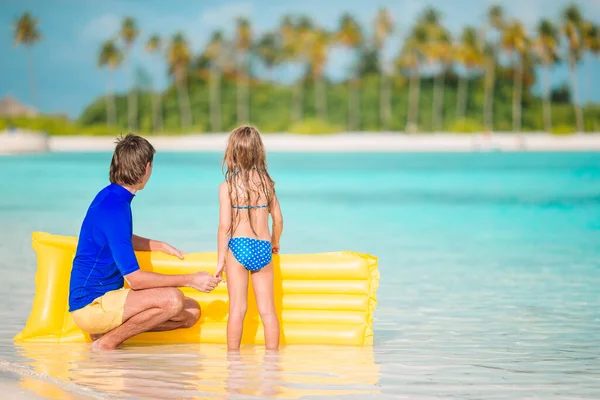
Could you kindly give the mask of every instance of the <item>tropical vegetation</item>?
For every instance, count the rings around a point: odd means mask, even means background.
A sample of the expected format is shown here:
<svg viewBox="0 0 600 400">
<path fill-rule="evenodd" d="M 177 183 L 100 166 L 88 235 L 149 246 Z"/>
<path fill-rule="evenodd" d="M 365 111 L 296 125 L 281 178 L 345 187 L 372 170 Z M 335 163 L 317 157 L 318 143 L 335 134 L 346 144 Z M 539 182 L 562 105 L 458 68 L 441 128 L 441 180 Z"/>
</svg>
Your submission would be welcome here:
<svg viewBox="0 0 600 400">
<path fill-rule="evenodd" d="M 443 14 L 432 8 L 424 9 L 411 27 L 397 27 L 388 9 L 382 9 L 375 15 L 371 26 L 362 26 L 350 13 L 343 14 L 334 30 L 324 29 L 307 16 L 284 15 L 278 27 L 259 33 L 247 18 L 237 18 L 232 37 L 216 30 L 200 54 L 192 52 L 184 31 L 164 38 L 150 32 L 144 39 L 146 51 L 165 61 L 172 84 L 161 92 L 151 85 L 141 86 L 132 81 L 128 92 L 116 94 L 110 81 L 106 95 L 93 101 L 80 116 L 77 127 L 93 127 L 95 133 L 99 126 L 148 132 L 215 132 L 228 130 L 240 123 L 254 123 L 263 131 L 319 132 L 384 130 L 414 132 L 431 131 L 542 131 L 562 133 L 600 130 L 600 106 L 580 103 L 578 80 L 585 79 L 587 88 L 594 76 L 579 77 L 579 67 L 585 55 L 600 57 L 600 25 L 586 19 L 577 5 L 569 5 L 555 22 L 544 18 L 530 33 L 519 19 L 508 17 L 500 5 L 490 7 L 482 26 L 466 26 L 454 35 L 444 25 Z M 98 66 L 109 70 L 109 81 L 117 68 L 133 69 L 132 48 L 144 34 L 133 18 L 126 16 L 119 31 L 108 37 L 98 51 Z M 30 46 L 40 39 L 36 20 L 27 13 L 15 25 L 15 42 Z M 332 51 L 344 48 L 352 60 L 344 79 L 334 80 L 327 75 L 326 66 Z M 570 85 L 552 88 L 552 74 L 559 63 L 565 63 L 570 73 Z M 388 57 L 390 39 L 395 35 L 403 35 L 393 58 Z M 292 70 L 302 71 L 290 82 Z M 539 80 L 541 91 L 533 90 Z"/>
</svg>

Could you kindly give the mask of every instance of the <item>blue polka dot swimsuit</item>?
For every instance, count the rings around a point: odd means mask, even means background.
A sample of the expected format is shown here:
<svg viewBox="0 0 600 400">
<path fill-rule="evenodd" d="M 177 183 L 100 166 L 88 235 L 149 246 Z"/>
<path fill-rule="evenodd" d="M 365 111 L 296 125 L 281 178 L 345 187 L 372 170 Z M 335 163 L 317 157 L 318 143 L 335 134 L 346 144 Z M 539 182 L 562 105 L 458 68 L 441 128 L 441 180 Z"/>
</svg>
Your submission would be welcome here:
<svg viewBox="0 0 600 400">
<path fill-rule="evenodd" d="M 249 271 L 257 271 L 265 267 L 271 262 L 272 256 L 272 251 L 271 242 L 266 240 L 262 240 L 244 237 L 236 237 L 229 240 L 229 248 L 237 261 Z"/>
</svg>

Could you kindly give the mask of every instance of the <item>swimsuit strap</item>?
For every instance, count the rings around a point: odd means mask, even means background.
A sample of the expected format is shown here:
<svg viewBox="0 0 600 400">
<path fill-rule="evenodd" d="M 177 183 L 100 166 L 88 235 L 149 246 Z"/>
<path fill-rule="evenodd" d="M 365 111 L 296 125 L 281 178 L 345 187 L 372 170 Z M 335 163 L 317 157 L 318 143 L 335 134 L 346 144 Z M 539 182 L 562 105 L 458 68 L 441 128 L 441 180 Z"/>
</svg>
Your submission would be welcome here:
<svg viewBox="0 0 600 400">
<path fill-rule="evenodd" d="M 232 208 L 237 209 L 251 209 L 266 208 L 269 206 L 267 205 L 261 205 L 257 206 L 232 206 Z"/>
</svg>

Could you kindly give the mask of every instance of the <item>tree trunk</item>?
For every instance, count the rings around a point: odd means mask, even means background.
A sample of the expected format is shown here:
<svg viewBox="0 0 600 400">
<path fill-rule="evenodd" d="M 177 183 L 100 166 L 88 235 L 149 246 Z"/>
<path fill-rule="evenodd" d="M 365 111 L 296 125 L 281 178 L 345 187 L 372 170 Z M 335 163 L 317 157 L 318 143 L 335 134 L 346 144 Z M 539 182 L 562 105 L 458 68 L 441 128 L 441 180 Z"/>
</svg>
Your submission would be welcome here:
<svg viewBox="0 0 600 400">
<path fill-rule="evenodd" d="M 570 60 L 570 64 L 571 86 L 572 86 L 571 91 L 573 105 L 575 110 L 576 118 L 576 126 L 578 132 L 583 132 L 584 130 L 583 116 L 581 107 L 579 101 L 577 80 L 576 65 L 575 61 L 571 55 Z"/>
<path fill-rule="evenodd" d="M 513 132 L 520 132 L 521 128 L 521 110 L 522 104 L 521 104 L 523 73 L 522 60 L 519 55 L 515 66 L 513 88 L 513 102 L 512 106 L 513 118 Z"/>
<path fill-rule="evenodd" d="M 303 116 L 303 79 L 299 78 L 297 82 L 296 81 L 293 88 L 292 111 L 292 121 L 297 122 L 301 121 Z"/>
<path fill-rule="evenodd" d="M 348 131 L 356 131 L 360 129 L 360 101 L 358 87 L 356 80 L 352 79 L 349 82 L 348 120 Z"/>
<path fill-rule="evenodd" d="M 468 85 L 468 75 L 469 71 L 467 68 L 466 72 L 467 76 L 461 76 L 459 79 L 459 85 L 457 95 L 457 121 L 464 121 L 466 114 L 467 99 Z"/>
<path fill-rule="evenodd" d="M 444 82 L 446 71 L 444 66 L 442 66 L 442 70 L 435 77 L 433 98 L 432 109 L 432 118 L 433 116 L 432 127 L 433 131 L 438 131 L 442 130 L 443 123 L 443 119 L 442 115 L 443 107 Z"/>
<path fill-rule="evenodd" d="M 327 121 L 327 102 L 325 88 L 325 84 L 323 81 L 322 77 L 315 77 L 315 94 L 316 98 L 315 99 L 317 111 L 318 118 L 323 121 Z"/>
<path fill-rule="evenodd" d="M 249 112 L 248 108 L 249 104 L 248 91 L 248 77 L 246 73 L 246 53 L 244 52 L 242 59 L 240 63 L 238 73 L 237 96 L 237 114 L 238 124 L 249 123 Z"/>
<path fill-rule="evenodd" d="M 387 130 L 390 128 L 391 110 L 391 90 L 386 74 L 382 70 L 380 77 L 380 108 L 381 130 Z"/>
<path fill-rule="evenodd" d="M 128 95 L 127 109 L 128 111 L 128 125 L 129 131 L 133 131 L 137 129 L 137 96 L 134 79 L 134 75 L 130 68 L 129 54 L 129 50 L 127 50 L 126 57 L 127 61 L 126 68 L 130 75 L 130 82 L 132 83 Z"/>
<path fill-rule="evenodd" d="M 550 95 L 550 69 L 548 65 L 543 69 L 544 73 L 543 81 L 544 87 L 544 105 L 543 109 L 544 117 L 544 128 L 546 133 L 550 133 L 552 130 L 551 104 Z"/>
<path fill-rule="evenodd" d="M 181 72 L 177 80 L 178 97 L 180 108 L 180 118 L 181 126 L 182 130 L 190 128 L 192 124 L 191 117 L 191 110 L 187 88 L 187 83 L 186 76 Z"/>
<path fill-rule="evenodd" d="M 137 98 L 138 100 L 137 92 L 137 88 L 134 87 L 130 92 L 128 98 L 128 104 L 129 120 L 130 130 L 137 130 Z"/>
<path fill-rule="evenodd" d="M 162 117 L 161 102 L 160 93 L 154 90 L 152 92 L 152 126 L 154 132 L 160 132 L 162 129 Z"/>
<path fill-rule="evenodd" d="M 211 67 L 210 72 L 210 94 L 209 92 L 210 100 L 210 110 L 211 130 L 214 132 L 220 132 L 221 130 L 221 85 L 221 71 L 215 67 Z"/>
<path fill-rule="evenodd" d="M 273 85 L 275 85 L 276 82 L 275 75 L 276 70 L 275 69 L 272 65 L 271 67 L 268 67 L 269 82 Z"/>
<path fill-rule="evenodd" d="M 491 57 L 487 60 L 487 64 L 485 80 L 484 108 L 484 126 L 486 131 L 489 132 L 493 131 L 493 107 L 495 79 L 495 61 L 493 57 Z"/>
<path fill-rule="evenodd" d="M 586 90 L 586 105 L 589 105 L 591 109 L 592 104 L 591 96 L 593 85 L 593 69 L 589 68 L 587 72 L 587 76 L 586 83 L 587 81 Z M 584 121 L 585 119 L 585 104 L 582 112 Z M 591 129 L 594 130 L 595 126 L 590 125 Z M 593 118 L 594 124 L 595 125 L 595 118 Z M 599 33 L 599 37 L 598 37 L 600 40 L 600 31 Z M 585 123 L 584 125 L 584 132 L 585 130 Z"/>
<path fill-rule="evenodd" d="M 440 95 L 439 99 L 438 108 L 439 126 L 442 131 L 444 128 L 444 105 L 445 83 L 445 79 L 447 72 L 446 66 L 445 68 L 444 66 L 443 76 L 442 74 L 441 81 Z"/>
<path fill-rule="evenodd" d="M 420 73 L 419 68 L 417 65 L 414 69 L 410 79 L 409 98 L 409 107 L 408 111 L 406 131 L 410 133 L 416 132 L 418 127 L 418 110 L 419 106 L 420 84 Z"/>
<path fill-rule="evenodd" d="M 31 99 L 30 100 L 34 106 L 38 106 L 36 93 L 35 86 L 34 65 L 33 60 L 33 56 L 31 46 L 28 47 L 27 54 L 27 64 L 29 79 L 30 91 L 30 95 Z"/>
<path fill-rule="evenodd" d="M 107 93 L 106 97 L 107 117 L 107 126 L 116 126 L 116 109 L 115 100 L 113 92 L 113 75 L 114 71 L 109 71 L 109 75 Z"/>
</svg>

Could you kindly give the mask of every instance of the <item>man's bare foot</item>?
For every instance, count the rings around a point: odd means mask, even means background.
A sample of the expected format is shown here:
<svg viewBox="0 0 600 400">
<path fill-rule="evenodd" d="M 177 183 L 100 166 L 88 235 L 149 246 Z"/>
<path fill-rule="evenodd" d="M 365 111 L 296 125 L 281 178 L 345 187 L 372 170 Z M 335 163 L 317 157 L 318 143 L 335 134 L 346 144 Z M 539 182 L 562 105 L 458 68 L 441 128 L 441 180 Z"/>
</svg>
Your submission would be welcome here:
<svg viewBox="0 0 600 400">
<path fill-rule="evenodd" d="M 91 337 L 92 342 L 94 342 L 101 338 L 104 334 L 90 334 L 90 339 Z"/>
<path fill-rule="evenodd" d="M 102 338 L 100 338 L 92 342 L 91 349 L 95 351 L 101 351 L 112 350 L 116 349 L 116 346 L 109 344 L 111 343 L 106 343 L 105 344 L 106 340 L 102 340 Z"/>
</svg>

